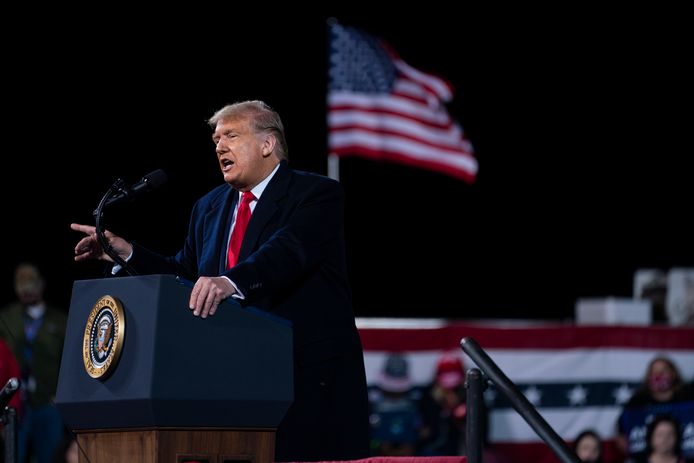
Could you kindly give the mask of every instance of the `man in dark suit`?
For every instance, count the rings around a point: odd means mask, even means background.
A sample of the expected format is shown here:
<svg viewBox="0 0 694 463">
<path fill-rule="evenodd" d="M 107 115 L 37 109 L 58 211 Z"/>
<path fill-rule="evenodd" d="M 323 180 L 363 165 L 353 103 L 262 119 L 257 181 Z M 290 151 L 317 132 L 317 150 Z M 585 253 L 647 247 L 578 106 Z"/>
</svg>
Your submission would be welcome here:
<svg viewBox="0 0 694 463">
<path fill-rule="evenodd" d="M 286 164 L 287 150 L 283 126 L 278 114 L 260 101 L 247 101 L 223 107 L 210 119 L 219 164 L 226 184 L 216 188 L 200 199 L 193 209 L 188 236 L 181 251 L 173 257 L 164 257 L 107 232 L 106 236 L 113 249 L 140 273 L 171 273 L 196 281 L 189 302 L 194 315 L 205 318 L 214 314 L 220 302 L 228 297 L 238 298 L 239 302 L 268 310 L 294 322 L 295 400 L 277 431 L 276 461 L 346 460 L 368 456 L 368 404 L 361 344 L 355 327 L 345 261 L 343 221 L 343 191 L 337 182 L 315 174 L 291 170 Z M 75 247 L 75 260 L 96 259 L 111 261 L 96 240 L 94 227 L 72 223 L 72 228 L 86 234 Z"/>
</svg>

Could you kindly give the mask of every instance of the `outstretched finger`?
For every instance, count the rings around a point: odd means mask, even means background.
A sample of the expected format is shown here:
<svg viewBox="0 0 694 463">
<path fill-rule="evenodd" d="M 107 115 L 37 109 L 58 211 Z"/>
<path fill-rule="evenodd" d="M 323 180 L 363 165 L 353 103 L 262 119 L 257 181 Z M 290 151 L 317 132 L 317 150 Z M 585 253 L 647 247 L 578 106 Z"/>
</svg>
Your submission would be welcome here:
<svg viewBox="0 0 694 463">
<path fill-rule="evenodd" d="M 84 233 L 87 234 L 91 234 L 95 233 L 95 229 L 96 230 L 94 226 L 85 225 L 81 224 L 73 223 L 70 226 L 71 229 L 75 231 L 79 231 Z"/>
</svg>

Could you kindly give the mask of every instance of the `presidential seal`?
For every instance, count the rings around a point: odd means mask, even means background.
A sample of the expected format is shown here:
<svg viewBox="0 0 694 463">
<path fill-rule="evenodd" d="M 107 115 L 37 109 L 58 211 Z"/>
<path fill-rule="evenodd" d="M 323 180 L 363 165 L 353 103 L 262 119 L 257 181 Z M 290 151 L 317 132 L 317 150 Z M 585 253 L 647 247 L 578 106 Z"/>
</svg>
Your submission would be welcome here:
<svg viewBox="0 0 694 463">
<path fill-rule="evenodd" d="M 106 379 L 115 369 L 122 350 L 125 331 L 125 323 L 124 312 L 121 302 L 111 296 L 107 295 L 100 298 L 93 307 L 89 315 L 83 338 L 83 359 L 86 371 L 93 378 Z"/>
</svg>

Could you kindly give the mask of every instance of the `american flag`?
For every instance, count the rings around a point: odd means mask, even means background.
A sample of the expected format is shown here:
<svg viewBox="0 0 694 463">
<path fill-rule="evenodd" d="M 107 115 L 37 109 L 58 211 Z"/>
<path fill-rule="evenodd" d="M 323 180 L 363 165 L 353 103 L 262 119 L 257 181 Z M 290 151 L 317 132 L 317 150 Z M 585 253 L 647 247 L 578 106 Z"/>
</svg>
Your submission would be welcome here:
<svg viewBox="0 0 694 463">
<path fill-rule="evenodd" d="M 400 59 L 389 46 L 378 39 L 357 29 L 334 23 L 330 25 L 330 38 L 328 110 L 329 150 L 339 156 L 353 155 L 405 164 L 435 171 L 471 182 L 475 179 L 478 169 L 472 146 L 459 124 L 452 120 L 445 106 L 453 98 L 453 90 L 450 84 L 440 78 L 417 70 Z"/>
<path fill-rule="evenodd" d="M 668 357 L 678 366 L 686 381 L 691 381 L 694 368 L 694 328 L 668 327 L 582 326 L 542 323 L 495 323 L 481 324 L 419 319 L 415 320 L 359 319 L 357 323 L 364 348 L 367 379 L 371 386 L 376 383 L 388 353 L 400 352 L 409 360 L 411 380 L 415 386 L 424 386 L 433 379 L 437 360 L 444 352 L 457 352 L 468 369 L 475 366 L 459 347 L 459 341 L 466 336 L 474 338 L 564 440 L 570 442 L 584 429 L 594 429 L 606 443 L 604 462 L 622 461 L 614 443 L 618 418 L 625 404 L 642 381 L 649 361 L 657 355 Z M 496 461 L 549 463 L 558 461 L 501 393 L 493 385 L 484 392 L 489 411 L 489 451 Z M 688 456 L 694 449 L 694 403 L 685 402 L 681 411 L 688 414 L 683 427 L 683 449 Z"/>
</svg>

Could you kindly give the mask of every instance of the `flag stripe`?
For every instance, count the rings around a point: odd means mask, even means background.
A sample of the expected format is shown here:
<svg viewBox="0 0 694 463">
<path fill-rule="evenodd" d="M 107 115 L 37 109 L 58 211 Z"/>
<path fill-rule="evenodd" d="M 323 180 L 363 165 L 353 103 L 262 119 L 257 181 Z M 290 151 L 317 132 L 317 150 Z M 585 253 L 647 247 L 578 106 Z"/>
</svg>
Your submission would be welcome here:
<svg viewBox="0 0 694 463">
<path fill-rule="evenodd" d="M 330 128 L 340 128 L 344 123 L 357 124 L 371 127 L 388 126 L 400 129 L 404 133 L 417 133 L 421 138 L 446 136 L 446 142 L 450 136 L 449 132 L 454 125 L 450 121 L 443 123 L 427 120 L 410 115 L 378 108 L 361 108 L 342 106 L 340 107 L 331 107 L 331 112 L 328 118 Z M 459 144 L 459 139 L 454 141 Z"/>
<path fill-rule="evenodd" d="M 628 381 L 635 380 L 633 375 L 634 369 L 648 364 L 661 350 L 597 346 L 593 348 L 548 349 L 544 350 L 523 348 L 523 356 L 518 356 L 518 349 L 497 349 L 491 348 L 485 349 L 495 362 L 511 377 L 516 381 L 525 382 L 535 381 L 537 377 L 542 377 L 544 382 L 565 381 L 591 381 L 595 380 Z M 694 357 L 690 349 L 680 351 L 668 351 L 668 356 L 690 371 L 694 371 Z M 635 379 L 640 380 L 643 372 Z M 570 370 L 564 367 L 571 364 Z"/>
<path fill-rule="evenodd" d="M 469 162 L 474 164 L 474 160 L 469 157 L 461 145 L 448 144 L 444 136 L 435 139 L 430 136 L 426 138 L 420 138 L 413 134 L 403 134 L 394 130 L 393 126 L 398 124 L 398 120 L 386 127 L 365 127 L 358 125 L 345 125 L 331 131 L 329 135 L 336 137 L 332 141 L 335 147 L 341 147 L 347 144 L 357 144 L 364 142 L 369 148 L 380 147 L 388 147 L 390 142 L 406 142 L 412 144 L 395 148 L 408 149 L 413 147 L 426 150 L 431 149 L 436 150 L 431 155 L 438 157 L 435 153 L 439 152 L 443 154 L 447 153 L 454 157 L 449 161 L 453 166 L 460 162 Z M 475 164 L 466 166 L 471 169 L 475 168 Z M 362 140 L 358 137 L 367 137 Z M 412 153 L 416 156 L 416 150 Z M 426 156 L 430 156 L 427 152 Z M 437 161 L 441 160 L 431 159 Z"/>
<path fill-rule="evenodd" d="M 458 153 L 461 148 L 457 145 L 446 145 L 447 140 L 444 139 L 442 144 L 437 140 L 425 139 L 419 138 L 411 134 L 404 134 L 392 129 L 375 126 L 363 126 L 357 121 L 352 125 L 345 124 L 331 130 L 331 134 L 344 134 L 347 132 L 358 132 L 370 135 L 374 135 L 387 136 L 411 141 L 423 144 L 433 148 L 437 148 L 445 151 L 448 150 L 452 150 L 454 154 Z"/>
<path fill-rule="evenodd" d="M 413 120 L 434 128 L 447 128 L 453 125 L 449 115 L 434 110 L 425 103 L 414 102 L 410 99 L 399 96 L 374 96 L 366 94 L 347 94 L 343 92 L 335 92 L 328 97 L 330 113 L 337 111 L 352 110 L 358 115 L 362 112 L 366 115 L 374 114 L 399 115 L 405 118 Z"/>
<path fill-rule="evenodd" d="M 330 133 L 330 138 L 335 152 L 339 154 L 362 148 L 366 150 L 370 150 L 375 154 L 380 152 L 385 155 L 389 154 L 407 156 L 411 158 L 413 162 L 431 163 L 438 164 L 446 168 L 454 169 L 474 175 L 476 171 L 476 164 L 468 156 L 457 156 L 455 151 L 438 148 L 399 137 L 385 137 L 359 130 L 354 131 L 334 132 Z M 365 150 L 359 153 L 368 154 Z"/>
<path fill-rule="evenodd" d="M 439 350 L 457 347 L 463 337 L 471 336 L 484 348 L 500 348 L 517 349 L 521 348 L 552 349 L 587 347 L 628 347 L 648 349 L 689 350 L 694 349 L 694 329 L 681 327 L 591 326 L 534 325 L 525 327 L 495 327 L 487 325 L 453 323 L 440 328 L 418 330 L 396 329 L 367 329 L 361 331 L 363 345 L 370 350 L 387 350 L 394 345 L 403 350 Z"/>
<path fill-rule="evenodd" d="M 485 350 L 511 380 L 521 383 L 529 383 L 541 378 L 544 383 L 556 383 L 572 381 L 580 381 L 589 382 L 604 381 L 633 383 L 641 381 L 644 372 L 642 371 L 652 358 L 666 351 L 658 350 L 625 348 L 608 350 L 597 348 L 560 351 L 526 349 L 513 351 L 490 349 Z M 433 377 L 436 360 L 445 350 L 433 350 L 431 351 L 405 351 L 411 364 L 411 376 L 414 384 L 423 386 Z M 402 344 L 398 343 L 385 350 L 371 350 L 366 347 L 365 366 L 368 378 L 376 378 L 388 353 L 396 351 Z M 694 349 L 687 351 L 667 351 L 667 355 L 685 371 L 694 371 Z M 460 351 L 459 354 L 467 366 L 471 367 L 475 364 Z M 364 337 L 364 330 L 360 330 L 360 334 Z M 405 335 L 401 342 L 406 343 Z M 564 365 L 571 365 L 570 370 Z"/>
<path fill-rule="evenodd" d="M 493 457 L 490 461 L 502 461 L 508 463 L 516 462 L 523 463 L 558 463 L 559 460 L 554 455 L 546 444 L 542 443 L 527 443 L 523 444 L 504 442 L 497 442 L 492 450 L 488 451 L 497 456 L 495 460 Z M 606 439 L 603 443 L 604 455 L 603 461 L 607 463 L 624 462 L 623 456 L 617 447 L 614 441 Z M 572 435 L 572 439 L 576 437 Z"/>
<path fill-rule="evenodd" d="M 453 96 L 453 90 L 452 86 L 443 80 L 436 76 L 424 73 L 416 69 L 409 65 L 401 59 L 395 59 L 394 62 L 396 68 L 402 72 L 404 76 L 413 81 L 420 84 L 435 96 L 446 102 L 450 101 Z"/>
<path fill-rule="evenodd" d="M 571 440 L 582 431 L 590 428 L 594 429 L 602 436 L 613 436 L 617 420 L 622 408 L 616 405 L 611 407 L 582 407 L 580 414 L 574 409 L 538 409 L 539 413 L 560 436 L 567 440 Z M 490 414 L 490 441 L 497 442 L 524 442 L 528 443 L 541 442 L 540 438 L 517 412 L 511 409 L 497 410 Z"/>
<path fill-rule="evenodd" d="M 410 81 L 402 79 L 397 79 L 394 86 L 392 93 L 394 97 L 404 97 L 423 105 L 434 105 L 438 106 L 438 100 L 432 97 L 431 94 L 425 91 L 418 85 Z M 443 112 L 443 116 L 449 118 L 448 113 Z"/>
</svg>

